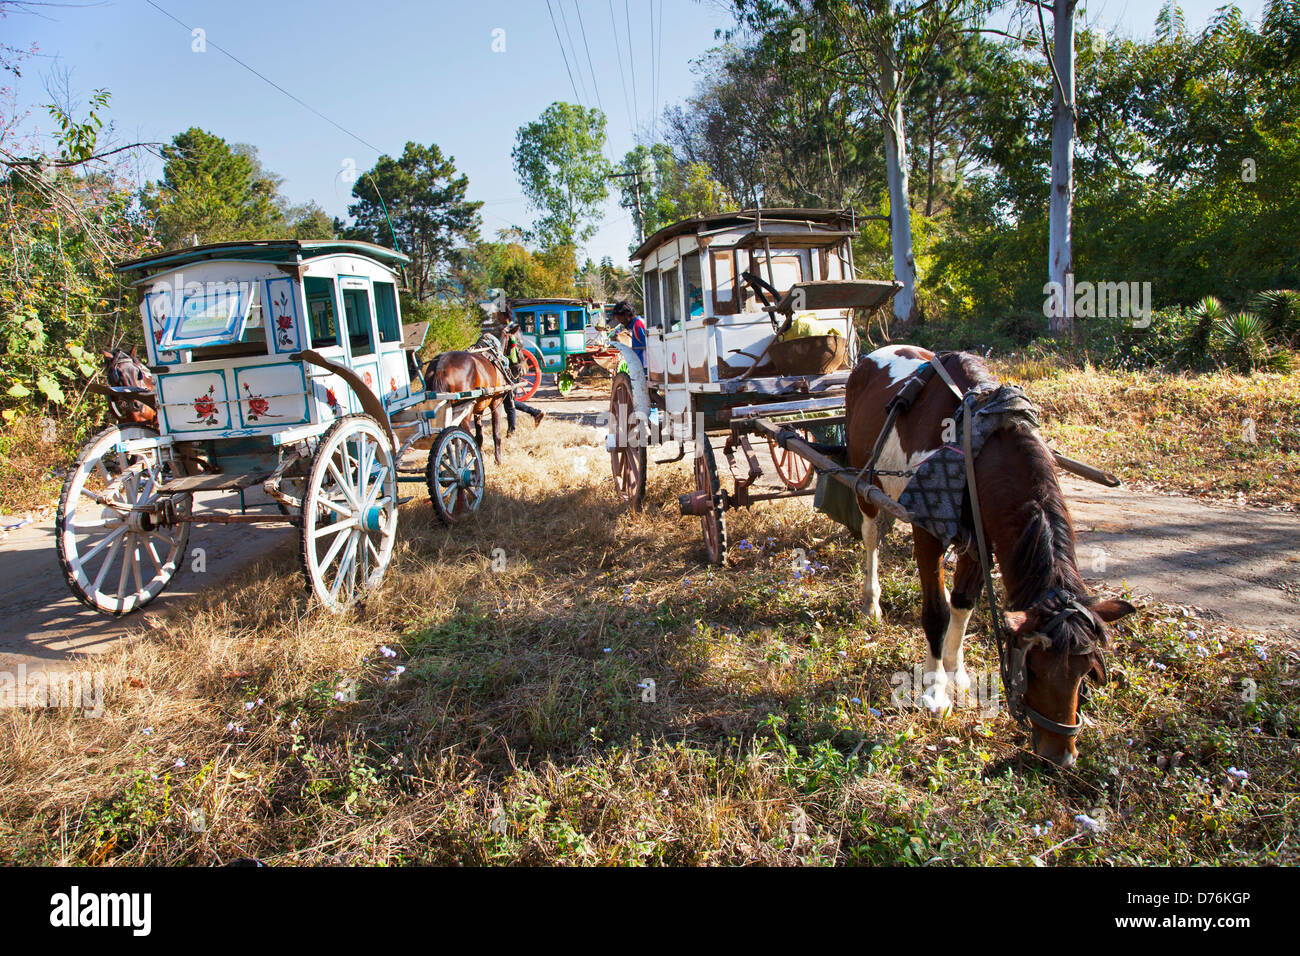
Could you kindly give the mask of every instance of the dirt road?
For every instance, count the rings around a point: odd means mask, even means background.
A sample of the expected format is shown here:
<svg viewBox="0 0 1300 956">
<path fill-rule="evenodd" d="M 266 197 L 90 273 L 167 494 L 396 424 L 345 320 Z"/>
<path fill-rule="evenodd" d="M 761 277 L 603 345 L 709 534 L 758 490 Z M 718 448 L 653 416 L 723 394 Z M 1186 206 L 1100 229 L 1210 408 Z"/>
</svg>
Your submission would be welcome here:
<svg viewBox="0 0 1300 956">
<path fill-rule="evenodd" d="M 1078 532 L 1080 565 L 1087 579 L 1127 585 L 1139 596 L 1202 608 L 1212 616 L 1242 626 L 1300 636 L 1300 516 L 1123 488 L 1108 489 L 1064 475 L 1062 479 Z M 22 662 L 30 669 L 69 666 L 79 655 L 100 653 L 141 624 L 144 615 L 178 604 L 198 590 L 211 587 L 272 549 L 296 547 L 296 529 L 274 525 L 235 529 L 211 524 L 194 527 L 189 550 L 203 549 L 206 569 L 197 574 L 190 559 L 165 594 L 145 611 L 122 619 L 106 618 L 80 605 L 67 590 L 55 553 L 52 518 L 10 533 L 0 543 L 0 670 L 11 670 Z M 540 391 L 534 402 L 552 419 L 595 426 L 608 401 L 606 392 L 582 390 L 562 398 L 551 388 Z M 199 507 L 220 503 L 218 494 L 199 499 Z"/>
</svg>

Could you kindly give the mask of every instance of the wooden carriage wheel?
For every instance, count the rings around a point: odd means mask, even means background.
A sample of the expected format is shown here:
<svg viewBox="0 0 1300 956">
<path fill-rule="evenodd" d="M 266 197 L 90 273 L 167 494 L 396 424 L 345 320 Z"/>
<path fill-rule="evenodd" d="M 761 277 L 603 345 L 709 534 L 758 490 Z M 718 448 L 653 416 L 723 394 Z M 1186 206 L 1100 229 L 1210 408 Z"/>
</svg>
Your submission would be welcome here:
<svg viewBox="0 0 1300 956">
<path fill-rule="evenodd" d="M 706 493 L 713 504 L 701 519 L 706 554 L 710 563 L 720 565 L 725 564 L 728 543 L 723 498 L 714 452 L 706 434 L 701 436 L 695 457 L 696 490 Z"/>
<path fill-rule="evenodd" d="M 300 558 L 311 590 L 319 602 L 332 612 L 341 612 L 365 592 L 379 586 L 390 559 L 396 534 L 398 502 L 392 444 L 377 422 L 365 415 L 352 415 L 336 421 L 322 437 L 312 460 L 303 500 L 300 541 Z"/>
<path fill-rule="evenodd" d="M 769 450 L 778 474 L 787 488 L 798 491 L 807 488 L 813 477 L 813 469 L 811 463 L 793 451 L 782 447 L 774 439 L 768 438 Z M 795 429 L 798 435 L 806 441 L 812 442 L 813 436 L 805 429 Z"/>
<path fill-rule="evenodd" d="M 635 404 L 630 376 L 625 372 L 617 372 L 614 377 L 611 387 L 609 430 L 616 442 L 610 453 L 615 490 L 621 499 L 639 512 L 644 504 L 646 481 L 647 450 L 645 438 L 646 424 L 635 418 Z"/>
<path fill-rule="evenodd" d="M 485 479 L 482 452 L 468 431 L 460 426 L 451 426 L 441 430 L 436 437 L 430 452 L 426 468 L 426 482 L 436 515 L 443 524 L 449 526 L 473 515 L 478 509 L 484 497 Z"/>
<path fill-rule="evenodd" d="M 180 461 L 163 462 L 157 449 L 126 452 L 116 450 L 119 443 L 157 438 L 158 432 L 137 423 L 106 428 L 85 446 L 64 482 L 55 527 L 57 555 L 68 584 L 79 600 L 98 611 L 120 616 L 146 606 L 169 585 L 185 555 L 191 525 L 183 521 L 167 523 L 145 509 L 170 503 L 172 513 L 183 518 L 190 514 L 193 496 L 186 494 L 173 495 L 164 503 L 158 488 L 167 480 L 184 474 Z"/>
<path fill-rule="evenodd" d="M 516 400 L 526 402 L 535 394 L 540 386 L 541 378 L 541 370 L 536 356 L 529 350 L 521 348 L 520 379 L 516 385 L 514 395 Z"/>
</svg>

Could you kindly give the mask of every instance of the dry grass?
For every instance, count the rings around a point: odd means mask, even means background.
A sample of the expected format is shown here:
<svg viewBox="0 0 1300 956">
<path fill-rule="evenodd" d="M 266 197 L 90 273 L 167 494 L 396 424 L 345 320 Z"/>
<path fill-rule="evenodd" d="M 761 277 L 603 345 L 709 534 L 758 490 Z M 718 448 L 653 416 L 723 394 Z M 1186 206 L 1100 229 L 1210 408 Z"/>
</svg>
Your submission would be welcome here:
<svg viewBox="0 0 1300 956">
<path fill-rule="evenodd" d="M 843 533 L 803 504 L 791 501 L 733 515 L 734 566 L 712 571 L 700 564 L 698 523 L 675 517 L 676 495 L 689 485 L 685 465 L 653 466 L 646 514 L 627 514 L 615 505 L 595 431 L 552 422 L 512 438 L 503 468 L 490 470 L 489 496 L 475 521 L 451 534 L 435 524 L 426 500 L 405 506 L 395 561 L 381 591 L 351 616 L 337 620 L 309 607 L 288 549 L 146 629 L 129 645 L 95 662 L 107 675 L 107 713 L 98 721 L 55 710 L 0 710 L 0 859 L 7 862 L 211 864 L 251 856 L 273 863 L 784 864 L 819 863 L 1094 863 L 1296 862 L 1296 706 L 1278 650 L 1175 609 L 1149 609 L 1121 629 L 1116 663 L 1127 679 L 1096 695 L 1082 761 L 1072 773 L 1044 766 L 1025 752 L 1023 734 L 1009 719 L 960 710 L 942 720 L 890 705 L 891 674 L 911 671 L 921 654 L 916 580 L 899 531 L 886 543 L 883 626 L 866 626 L 858 616 L 859 556 Z M 978 615 L 968 667 L 987 671 L 993 664 Z M 821 567 L 811 578 L 793 578 L 795 549 L 805 549 Z M 1103 823 L 1102 832 L 1085 836 L 1074 821 L 1081 812 Z M 1250 780 L 1225 790 L 1229 766 L 1249 769 Z M 642 702 L 638 682 L 655 680 L 656 702 Z M 1254 704 L 1241 700 L 1244 678 L 1259 688 Z M 491 570 L 498 547 L 506 565 Z"/>
<path fill-rule="evenodd" d="M 71 424 L 33 416 L 18 416 L 11 422 L 5 422 L 0 437 L 0 515 L 11 516 L 48 509 L 57 502 L 63 480 L 63 472 L 74 460 L 85 439 Z"/>
<path fill-rule="evenodd" d="M 1042 359 L 994 365 L 1004 380 L 1021 383 L 1043 411 L 1046 435 L 1060 451 L 1112 470 L 1127 482 L 1211 497 L 1234 497 L 1254 504 L 1300 507 L 1300 372 L 1244 376 L 1228 373 L 1189 375 L 1061 369 Z M 1253 421 L 1252 437 L 1246 419 Z"/>
</svg>

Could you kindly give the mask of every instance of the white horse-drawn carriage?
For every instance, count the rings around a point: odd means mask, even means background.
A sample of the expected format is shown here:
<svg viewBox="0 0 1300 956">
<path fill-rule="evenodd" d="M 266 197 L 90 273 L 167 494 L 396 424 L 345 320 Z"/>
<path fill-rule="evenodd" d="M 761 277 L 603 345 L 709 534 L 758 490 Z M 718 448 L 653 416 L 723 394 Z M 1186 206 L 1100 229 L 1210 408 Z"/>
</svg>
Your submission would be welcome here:
<svg viewBox="0 0 1300 956">
<path fill-rule="evenodd" d="M 145 390 L 107 389 L 153 408 L 145 422 L 119 423 L 98 434 L 83 450 L 65 482 L 57 518 L 57 548 L 69 585 L 80 600 L 105 613 L 123 614 L 144 606 L 164 590 L 184 560 L 192 522 L 239 524 L 283 521 L 299 526 L 302 567 L 315 597 L 329 609 L 340 610 L 381 580 L 391 555 L 397 524 L 398 481 L 424 481 L 438 515 L 448 523 L 477 509 L 483 497 L 484 477 L 481 449 L 461 425 L 483 391 L 434 395 L 423 391 L 414 357 L 426 330 L 402 325 L 398 292 L 403 254 L 368 243 L 344 241 L 263 241 L 198 246 L 123 263 L 118 270 L 137 291 L 149 355 Z M 237 492 L 241 505 L 237 512 L 193 509 L 196 492 Z M 418 440 L 434 437 L 425 467 L 404 464 L 404 456 Z M 249 507 L 246 491 L 261 488 L 272 504 Z"/>
<path fill-rule="evenodd" d="M 856 279 L 850 242 L 856 231 L 851 212 L 815 209 L 759 209 L 689 219 L 658 230 L 632 256 L 641 265 L 647 340 L 644 362 L 621 344 L 626 366 L 612 384 L 608 440 L 616 489 L 623 499 L 639 508 L 644 497 L 648 447 L 676 449 L 667 460 L 679 460 L 694 444 L 696 491 L 681 498 L 682 513 L 701 517 L 708 559 L 722 564 L 726 551 L 725 510 L 762 500 L 808 494 L 813 464 L 806 438 L 843 423 L 844 387 L 857 356 L 854 311 L 884 306 L 900 286 L 895 282 Z M 752 433 L 765 438 L 786 491 L 759 494 L 750 490 L 762 470 L 748 440 Z M 735 481 L 731 492 L 723 489 L 709 432 L 729 434 L 723 450 Z M 782 427 L 773 426 L 767 416 L 784 418 Z"/>
</svg>

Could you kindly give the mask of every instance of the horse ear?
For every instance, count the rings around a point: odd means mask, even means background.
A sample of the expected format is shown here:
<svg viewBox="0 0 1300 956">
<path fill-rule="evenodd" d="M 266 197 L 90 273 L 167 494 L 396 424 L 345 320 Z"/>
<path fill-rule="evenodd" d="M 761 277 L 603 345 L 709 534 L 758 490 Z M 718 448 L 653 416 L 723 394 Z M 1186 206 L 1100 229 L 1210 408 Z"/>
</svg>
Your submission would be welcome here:
<svg viewBox="0 0 1300 956">
<path fill-rule="evenodd" d="M 137 345 L 133 344 L 130 349 L 128 354 L 131 359 L 134 360 L 136 359 Z"/>
<path fill-rule="evenodd" d="M 1111 623 L 1136 611 L 1136 607 L 1126 600 L 1120 599 L 1108 599 L 1094 604 L 1091 609 L 1102 620 L 1107 623 Z"/>
<path fill-rule="evenodd" d="M 1005 626 L 1012 632 L 1018 631 L 1023 625 L 1027 616 L 1026 612 L 1020 611 L 1007 611 L 1003 613 Z"/>
<path fill-rule="evenodd" d="M 102 356 L 106 359 L 110 359 L 114 357 L 114 352 L 110 350 L 104 349 L 102 352 Z"/>
</svg>

